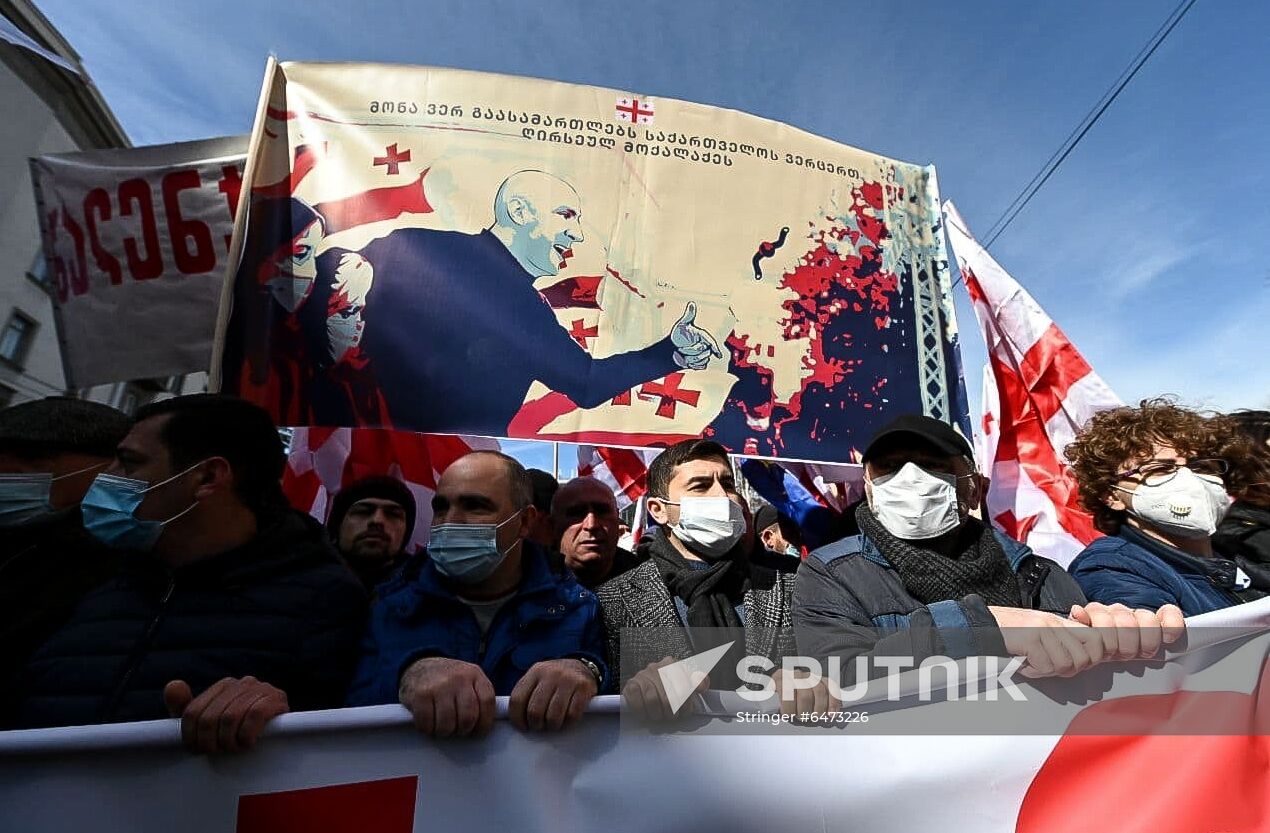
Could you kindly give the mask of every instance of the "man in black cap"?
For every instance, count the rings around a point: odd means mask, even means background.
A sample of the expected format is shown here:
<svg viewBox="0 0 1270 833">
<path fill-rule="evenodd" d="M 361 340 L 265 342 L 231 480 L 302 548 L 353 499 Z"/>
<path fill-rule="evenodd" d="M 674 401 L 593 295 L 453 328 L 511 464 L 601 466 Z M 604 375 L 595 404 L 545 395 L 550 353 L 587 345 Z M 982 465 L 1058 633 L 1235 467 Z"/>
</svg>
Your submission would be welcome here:
<svg viewBox="0 0 1270 833">
<path fill-rule="evenodd" d="M 119 565 L 120 557 L 85 532 L 79 505 L 95 476 L 113 461 L 116 446 L 130 430 L 131 420 L 123 413 L 104 404 L 65 397 L 51 397 L 0 409 L 0 687 L 4 686 L 37 648 L 63 624 L 82 597 L 109 577 Z"/>
<path fill-rule="evenodd" d="M 1133 658 L 1154 653 L 1162 643 L 1178 639 L 1183 626 L 1180 611 L 1137 611 L 1087 603 L 1077 583 L 1056 563 L 1040 556 L 969 514 L 980 504 L 985 482 L 975 469 L 970 445 L 949 425 L 924 415 L 898 417 L 871 440 L 863 455 L 867 499 L 855 510 L 861 533 L 816 550 L 801 564 L 794 594 L 793 624 L 800 654 L 816 657 L 841 656 L 845 682 L 852 683 L 858 655 L 903 656 L 918 664 L 926 657 L 1025 656 L 1027 676 L 1068 676 L 1104 660 Z"/>
<path fill-rule="evenodd" d="M 803 554 L 801 530 L 793 519 L 779 511 L 774 505 L 764 503 L 754 515 L 753 530 L 764 548 L 769 551 L 800 558 Z"/>
<path fill-rule="evenodd" d="M 406 558 L 406 549 L 413 531 L 417 509 L 414 497 L 405 484 L 392 476 L 373 476 L 356 481 L 338 493 L 333 501 L 327 525 L 330 535 L 337 548 L 369 592 L 389 579 Z"/>
</svg>

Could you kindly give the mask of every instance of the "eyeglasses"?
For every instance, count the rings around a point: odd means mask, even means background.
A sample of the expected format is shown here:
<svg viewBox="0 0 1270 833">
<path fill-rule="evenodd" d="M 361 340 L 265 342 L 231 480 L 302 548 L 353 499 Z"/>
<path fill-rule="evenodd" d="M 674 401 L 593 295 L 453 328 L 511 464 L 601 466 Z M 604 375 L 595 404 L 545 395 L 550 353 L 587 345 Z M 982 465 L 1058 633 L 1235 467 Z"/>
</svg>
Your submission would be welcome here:
<svg viewBox="0 0 1270 833">
<path fill-rule="evenodd" d="M 1117 477 L 1121 479 L 1131 478 L 1150 486 L 1162 485 L 1172 480 L 1181 468 L 1187 468 L 1198 475 L 1222 477 L 1229 471 L 1229 464 L 1226 460 L 1217 458 L 1203 458 L 1180 463 L 1173 460 L 1151 460 L 1133 469 L 1117 473 Z"/>
</svg>

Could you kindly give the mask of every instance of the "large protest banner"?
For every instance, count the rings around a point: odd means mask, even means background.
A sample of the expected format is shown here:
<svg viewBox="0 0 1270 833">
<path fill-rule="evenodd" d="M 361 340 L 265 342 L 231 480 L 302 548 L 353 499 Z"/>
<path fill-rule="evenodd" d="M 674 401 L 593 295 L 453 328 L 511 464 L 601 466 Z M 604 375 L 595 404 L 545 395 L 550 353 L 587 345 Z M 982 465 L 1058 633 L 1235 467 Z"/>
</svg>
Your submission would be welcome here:
<svg viewBox="0 0 1270 833">
<path fill-rule="evenodd" d="M 992 703 L 928 702 L 877 710 L 866 722 L 801 727 L 740 721 L 712 695 L 704 708 L 717 716 L 672 733 L 652 734 L 625 726 L 614 697 L 596 698 L 580 726 L 551 736 L 520 733 L 500 719 L 486 739 L 431 741 L 419 736 L 402 706 L 386 706 L 283 715 L 249 754 L 205 758 L 183 751 L 177 721 L 0 733 L 0 829 L 34 833 L 71 830 L 248 833 L 401 833 L 438 830 L 647 833 L 677 831 L 867 830 L 926 833 L 941 829 L 989 833 L 1064 833 L 1076 829 L 1113 829 L 1121 833 L 1270 832 L 1270 599 L 1187 620 L 1191 645 L 1163 660 L 1115 672 L 1109 685 L 1080 698 L 1047 696 L 1041 684 L 1019 686 L 1034 707 L 1064 719 L 1007 734 L 969 734 L 956 715 Z M 1059 683 L 1069 695 L 1080 687 L 1081 677 Z"/>
<path fill-rule="evenodd" d="M 130 379 L 161 377 L 208 370 L 216 317 L 245 161 L 247 137 L 232 137 L 149 147 L 90 151 L 32 158 L 30 165 L 66 378 L 68 387 L 83 387 Z"/>
<path fill-rule="evenodd" d="M 965 416 L 934 169 L 878 156 L 736 111 L 598 88 L 454 70 L 378 65 L 269 63 L 247 173 L 251 197 L 238 216 L 239 268 L 225 291 L 218 353 L 221 387 L 267 406 L 282 424 L 387 425 L 402 429 L 645 447 L 705 434 L 741 454 L 848 463 L 881 423 L 902 412 L 924 412 L 952 422 Z"/>
</svg>

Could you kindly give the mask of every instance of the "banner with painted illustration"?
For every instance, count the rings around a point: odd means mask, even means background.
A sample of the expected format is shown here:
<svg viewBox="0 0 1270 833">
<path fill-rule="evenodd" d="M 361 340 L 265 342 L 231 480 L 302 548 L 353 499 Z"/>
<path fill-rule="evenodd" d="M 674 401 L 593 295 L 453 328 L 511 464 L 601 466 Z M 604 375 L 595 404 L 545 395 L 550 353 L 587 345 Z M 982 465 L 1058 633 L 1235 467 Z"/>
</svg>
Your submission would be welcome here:
<svg viewBox="0 0 1270 833">
<path fill-rule="evenodd" d="M 934 170 L 857 150 L 772 121 L 724 109 L 598 88 L 454 70 L 393 65 L 269 63 L 247 173 L 251 197 L 238 218 L 239 266 L 224 295 L 218 356 L 222 387 L 268 407 L 282 424 L 352 425 L 641 447 L 705 435 L 742 454 L 851 463 L 872 432 L 896 414 L 920 412 L 959 422 L 965 414 Z"/>
<path fill-rule="evenodd" d="M 218 301 L 229 254 L 234 219 L 249 137 L 241 136 L 145 147 L 89 151 L 32 158 L 30 165 L 52 299 L 68 388 L 83 387 L 131 379 L 162 377 L 209 370 Z"/>
</svg>

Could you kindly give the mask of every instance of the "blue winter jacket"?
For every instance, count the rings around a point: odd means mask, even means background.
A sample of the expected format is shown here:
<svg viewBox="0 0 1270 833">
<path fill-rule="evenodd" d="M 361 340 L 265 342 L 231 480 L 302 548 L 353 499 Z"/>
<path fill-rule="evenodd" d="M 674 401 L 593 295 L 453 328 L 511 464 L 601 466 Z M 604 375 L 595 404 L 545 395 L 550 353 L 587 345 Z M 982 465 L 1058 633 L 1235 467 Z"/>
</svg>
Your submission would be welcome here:
<svg viewBox="0 0 1270 833">
<path fill-rule="evenodd" d="M 1228 607 L 1240 602 L 1233 592 L 1236 580 L 1236 564 L 1222 557 L 1196 557 L 1156 540 L 1125 524 L 1117 534 L 1097 539 L 1083 550 L 1068 568 L 1090 600 L 1107 604 L 1120 603 L 1132 608 L 1155 610 L 1166 604 L 1176 604 L 1187 617 Z"/>
<path fill-rule="evenodd" d="M 392 580 L 378 588 L 362 643 L 360 660 L 346 702 L 351 706 L 397 703 L 400 675 L 413 661 L 430 656 L 450 658 L 480 665 L 498 695 L 509 695 L 522 676 L 538 661 L 572 657 L 589 659 L 601 669 L 607 681 L 602 626 L 597 598 L 578 584 L 570 572 L 560 577 L 551 573 L 544 551 L 526 540 L 522 554 L 523 578 L 515 596 L 500 608 L 484 638 L 473 611 L 450 590 L 425 552 L 415 555 Z"/>
</svg>

